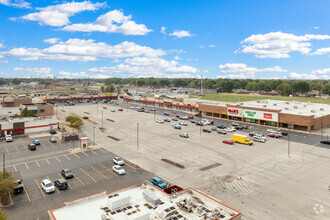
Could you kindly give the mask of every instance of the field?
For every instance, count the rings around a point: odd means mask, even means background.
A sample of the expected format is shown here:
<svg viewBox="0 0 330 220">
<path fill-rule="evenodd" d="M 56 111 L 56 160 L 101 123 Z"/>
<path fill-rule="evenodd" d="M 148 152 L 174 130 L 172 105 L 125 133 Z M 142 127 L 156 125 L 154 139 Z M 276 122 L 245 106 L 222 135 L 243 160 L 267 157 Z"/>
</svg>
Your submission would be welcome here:
<svg viewBox="0 0 330 220">
<path fill-rule="evenodd" d="M 288 101 L 294 101 L 292 100 L 303 102 L 307 102 L 309 101 L 313 103 L 319 103 L 330 104 L 330 100 L 328 97 L 327 99 L 323 98 L 303 97 L 291 97 L 281 96 L 261 95 L 240 94 L 228 93 L 221 93 L 217 94 L 207 94 L 200 98 L 200 99 L 226 102 L 238 102 L 251 101 L 263 99 L 279 100 Z"/>
</svg>

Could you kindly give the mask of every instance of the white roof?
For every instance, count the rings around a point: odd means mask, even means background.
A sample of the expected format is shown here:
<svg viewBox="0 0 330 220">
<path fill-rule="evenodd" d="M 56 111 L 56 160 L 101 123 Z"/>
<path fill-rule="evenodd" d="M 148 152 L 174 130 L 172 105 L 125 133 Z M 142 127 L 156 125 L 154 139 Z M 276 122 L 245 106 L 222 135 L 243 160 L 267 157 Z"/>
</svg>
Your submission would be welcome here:
<svg viewBox="0 0 330 220">
<path fill-rule="evenodd" d="M 64 207 L 57 208 L 49 211 L 52 220 L 66 220 L 77 219 L 81 220 L 100 219 L 102 215 L 114 220 L 122 220 L 163 219 L 171 217 L 180 217 L 176 219 L 203 220 L 204 216 L 215 217 L 216 209 L 218 215 L 222 217 L 221 219 L 226 220 L 230 219 L 234 216 L 240 215 L 240 213 L 222 204 L 216 200 L 201 193 L 193 189 L 184 190 L 179 193 L 175 197 L 171 197 L 164 192 L 147 181 L 134 186 L 110 193 L 103 192 L 72 201 L 66 202 Z M 187 212 L 180 208 L 180 204 L 183 204 L 191 210 L 191 212 Z M 147 201 L 151 196 L 153 201 L 157 201 L 156 206 Z M 121 207 L 119 208 L 111 209 L 111 207 Z"/>
</svg>

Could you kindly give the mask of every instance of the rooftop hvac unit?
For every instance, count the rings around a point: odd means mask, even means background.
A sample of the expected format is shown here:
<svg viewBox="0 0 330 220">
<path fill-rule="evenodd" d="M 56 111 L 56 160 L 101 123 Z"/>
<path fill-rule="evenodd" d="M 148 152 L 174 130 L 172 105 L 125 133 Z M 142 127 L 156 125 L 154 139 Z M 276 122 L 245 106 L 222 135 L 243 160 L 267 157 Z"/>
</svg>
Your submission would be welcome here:
<svg viewBox="0 0 330 220">
<path fill-rule="evenodd" d="M 294 106 L 295 109 L 298 109 L 298 106 Z"/>
<path fill-rule="evenodd" d="M 289 110 L 290 109 L 286 107 L 285 110 Z"/>
<path fill-rule="evenodd" d="M 302 114 L 302 112 L 298 112 L 298 114 Z"/>
<path fill-rule="evenodd" d="M 289 102 L 286 102 L 286 104 L 289 104 Z"/>
<path fill-rule="evenodd" d="M 275 104 L 274 102 L 273 106 L 277 106 L 276 102 Z"/>
<path fill-rule="evenodd" d="M 324 111 L 324 108 L 320 108 L 321 111 Z"/>
<path fill-rule="evenodd" d="M 312 113 L 315 113 L 315 110 L 311 110 Z"/>
<path fill-rule="evenodd" d="M 129 196 L 125 197 L 113 197 L 108 200 L 108 204 L 111 209 L 115 209 L 126 206 L 130 204 L 131 197 Z"/>
<path fill-rule="evenodd" d="M 160 203 L 160 199 L 152 193 L 146 190 L 142 192 L 143 196 L 147 201 L 153 205 L 158 205 Z"/>
<path fill-rule="evenodd" d="M 307 107 L 307 105 L 304 105 L 302 106 Z"/>
<path fill-rule="evenodd" d="M 257 100 L 257 103 L 260 103 L 260 100 Z"/>
</svg>

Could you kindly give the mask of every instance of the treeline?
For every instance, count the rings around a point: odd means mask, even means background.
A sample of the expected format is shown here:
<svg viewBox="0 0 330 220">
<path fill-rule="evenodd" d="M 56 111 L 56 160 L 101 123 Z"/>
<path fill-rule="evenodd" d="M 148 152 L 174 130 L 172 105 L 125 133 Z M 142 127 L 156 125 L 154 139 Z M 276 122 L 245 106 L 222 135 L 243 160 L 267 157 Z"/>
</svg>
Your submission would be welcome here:
<svg viewBox="0 0 330 220">
<path fill-rule="evenodd" d="M 330 95 L 330 84 L 329 80 L 283 80 L 264 80 L 258 79 L 254 80 L 250 79 L 203 79 L 203 88 L 208 89 L 216 89 L 220 92 L 231 92 L 235 89 L 245 89 L 249 91 L 265 91 L 269 92 L 274 90 L 285 96 L 299 93 L 304 94 L 309 92 L 313 90 L 317 90 L 324 94 Z M 181 79 L 153 78 L 110 78 L 103 81 L 107 85 L 126 85 L 144 87 L 169 87 L 171 86 L 185 88 L 192 88 L 201 89 L 201 79 Z"/>
</svg>

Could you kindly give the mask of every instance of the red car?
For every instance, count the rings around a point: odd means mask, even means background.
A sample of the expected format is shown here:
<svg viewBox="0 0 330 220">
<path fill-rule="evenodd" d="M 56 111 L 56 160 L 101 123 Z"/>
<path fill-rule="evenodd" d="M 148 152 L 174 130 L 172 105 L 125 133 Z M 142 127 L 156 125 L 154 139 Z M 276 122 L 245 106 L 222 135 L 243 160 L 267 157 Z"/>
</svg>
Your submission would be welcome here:
<svg viewBox="0 0 330 220">
<path fill-rule="evenodd" d="M 279 138 L 279 135 L 273 133 L 269 133 L 268 136 L 274 138 Z"/>
<path fill-rule="evenodd" d="M 223 143 L 229 144 L 233 145 L 234 142 L 230 140 L 223 140 Z"/>
<path fill-rule="evenodd" d="M 188 116 L 189 119 L 193 119 L 193 116 Z"/>
<path fill-rule="evenodd" d="M 242 130 L 245 129 L 241 126 L 235 126 L 236 130 Z"/>
</svg>

